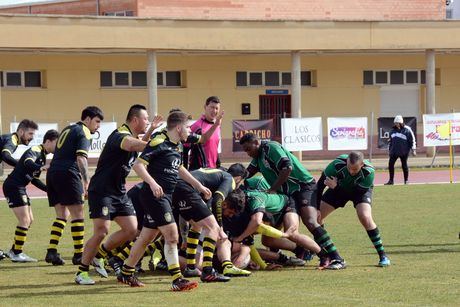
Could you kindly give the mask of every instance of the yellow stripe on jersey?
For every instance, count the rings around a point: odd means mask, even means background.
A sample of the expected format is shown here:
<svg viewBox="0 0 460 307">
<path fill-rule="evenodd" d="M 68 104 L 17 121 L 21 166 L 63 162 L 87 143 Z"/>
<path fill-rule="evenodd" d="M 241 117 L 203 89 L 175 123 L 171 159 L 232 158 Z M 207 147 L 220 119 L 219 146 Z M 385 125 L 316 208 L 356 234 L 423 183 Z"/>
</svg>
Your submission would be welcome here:
<svg viewBox="0 0 460 307">
<path fill-rule="evenodd" d="M 149 165 L 149 162 L 139 157 L 140 158 L 137 158 L 141 163 L 145 165 Z"/>
<path fill-rule="evenodd" d="M 124 133 L 128 134 L 127 135 L 123 137 L 122 141 L 120 143 L 120 149 L 124 150 L 123 149 L 123 144 L 126 138 L 127 139 L 130 135 L 130 134 L 129 132 L 120 132 L 124 134 Z"/>
<path fill-rule="evenodd" d="M 236 183 L 233 177 L 232 178 L 232 190 L 235 190 L 236 188 Z"/>
<path fill-rule="evenodd" d="M 29 157 L 28 159 L 27 157 L 24 161 L 24 165 L 26 161 L 30 160 L 35 163 L 34 159 Z"/>
<path fill-rule="evenodd" d="M 222 170 L 218 169 L 217 169 L 201 168 L 199 169 L 198 170 L 198 171 L 209 174 L 213 173 L 222 172 Z"/>
<path fill-rule="evenodd" d="M 166 136 L 163 134 L 157 134 L 151 141 L 150 139 L 149 145 L 150 147 L 154 147 L 162 143 L 166 140 Z"/>
<path fill-rule="evenodd" d="M 88 152 L 84 150 L 80 150 L 82 149 L 78 150 L 75 152 L 78 154 L 88 155 Z"/>
<path fill-rule="evenodd" d="M 87 125 L 82 124 L 82 128 L 86 138 L 89 140 L 91 140 L 92 136 L 91 137 L 91 133 L 88 127 L 85 126 Z"/>
<path fill-rule="evenodd" d="M 39 146 L 33 146 L 31 149 L 32 151 L 37 152 L 41 152 L 42 148 L 41 145 L 37 145 Z"/>
<path fill-rule="evenodd" d="M 121 126 L 116 130 L 120 133 L 125 134 L 131 134 L 131 131 L 129 129 L 126 125 L 121 125 L 123 126 Z"/>
<path fill-rule="evenodd" d="M 8 149 L 3 149 L 2 152 L 6 151 L 10 153 L 12 156 L 12 152 Z"/>
<path fill-rule="evenodd" d="M 220 194 L 221 195 L 224 200 L 225 198 L 225 194 L 224 196 L 223 192 L 219 191 L 215 191 L 216 194 Z"/>
<path fill-rule="evenodd" d="M 12 141 L 15 146 L 17 146 L 19 143 L 19 139 L 17 135 L 15 134 L 13 134 L 12 137 Z"/>
</svg>

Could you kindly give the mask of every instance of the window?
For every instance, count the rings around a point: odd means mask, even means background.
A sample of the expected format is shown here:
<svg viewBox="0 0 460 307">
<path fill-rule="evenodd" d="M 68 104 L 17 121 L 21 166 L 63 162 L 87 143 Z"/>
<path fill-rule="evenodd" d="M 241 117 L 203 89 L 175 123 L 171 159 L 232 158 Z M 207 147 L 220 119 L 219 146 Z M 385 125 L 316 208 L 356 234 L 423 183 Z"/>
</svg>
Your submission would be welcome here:
<svg viewBox="0 0 460 307">
<path fill-rule="evenodd" d="M 120 17 L 129 16 L 134 16 L 134 11 L 117 11 L 115 12 L 104 12 L 103 15 L 106 16 L 116 16 Z"/>
<path fill-rule="evenodd" d="M 419 71 L 406 71 L 406 83 L 409 84 L 418 84 L 419 82 Z"/>
<path fill-rule="evenodd" d="M 243 72 L 239 71 L 241 72 L 236 72 L 236 85 L 239 86 L 247 86 L 247 72 Z"/>
<path fill-rule="evenodd" d="M 249 75 L 249 85 L 252 86 L 262 86 L 263 84 L 263 74 L 260 72 L 250 72 Z"/>
<path fill-rule="evenodd" d="M 291 73 L 289 72 L 282 72 L 282 85 L 291 85 Z"/>
<path fill-rule="evenodd" d="M 391 70 L 390 73 L 390 84 L 404 84 L 404 71 L 402 70 Z"/>
<path fill-rule="evenodd" d="M 1 87 L 5 86 L 3 84 L 3 73 L 4 72 L 0 71 L 0 87 Z"/>
<path fill-rule="evenodd" d="M 426 75 L 425 70 L 422 70 L 421 73 L 421 83 L 424 84 L 426 83 Z"/>
<path fill-rule="evenodd" d="M 363 72 L 363 85 L 404 85 L 425 84 L 425 70 L 420 70 L 413 69 L 411 70 L 379 70 L 381 71 L 365 70 Z M 436 78 L 437 85 L 439 85 L 439 77 Z M 438 68 L 435 72 L 439 73 Z"/>
<path fill-rule="evenodd" d="M 301 85 L 304 86 L 311 86 L 312 84 L 311 71 L 301 71 Z"/>
<path fill-rule="evenodd" d="M 266 72 L 265 73 L 265 86 L 279 86 L 280 84 L 280 73 L 276 71 L 268 71 Z"/>
<path fill-rule="evenodd" d="M 135 87 L 146 87 L 147 85 L 147 75 L 146 71 L 133 71 L 132 74 L 132 86 Z"/>
<path fill-rule="evenodd" d="M 101 88 L 122 87 L 144 88 L 147 87 L 147 71 L 136 71 L 124 72 L 120 71 L 116 72 L 112 71 L 100 71 L 100 84 Z M 165 72 L 157 72 L 157 86 L 162 87 L 182 87 L 182 71 L 167 71 Z"/>
<path fill-rule="evenodd" d="M 374 72 L 372 71 L 363 71 L 363 84 L 366 85 L 373 85 L 374 83 Z"/>
<path fill-rule="evenodd" d="M 5 72 L 0 72 L 0 80 L 1 86 L 23 88 L 21 87 L 32 88 L 42 88 L 42 75 L 41 71 L 7 71 Z"/>
<path fill-rule="evenodd" d="M 375 75 L 376 84 L 388 84 L 388 72 L 386 71 L 377 71 L 376 70 Z"/>
</svg>

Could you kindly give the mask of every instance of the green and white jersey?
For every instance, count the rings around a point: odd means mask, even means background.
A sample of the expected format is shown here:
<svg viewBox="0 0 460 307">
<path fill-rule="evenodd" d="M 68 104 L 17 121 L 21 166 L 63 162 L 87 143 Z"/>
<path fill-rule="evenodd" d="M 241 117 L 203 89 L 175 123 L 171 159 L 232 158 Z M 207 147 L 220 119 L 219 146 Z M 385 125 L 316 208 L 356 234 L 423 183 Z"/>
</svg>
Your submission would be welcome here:
<svg viewBox="0 0 460 307">
<path fill-rule="evenodd" d="M 276 224 L 282 215 L 284 207 L 287 205 L 288 199 L 287 195 L 277 194 L 271 194 L 264 192 L 252 190 L 245 190 L 246 200 L 246 211 L 250 216 L 258 212 L 262 212 L 274 217 L 273 218 Z"/>
<path fill-rule="evenodd" d="M 286 169 L 291 168 L 292 170 L 288 179 L 277 192 L 289 195 L 300 190 L 300 185 L 312 182 L 314 180 L 312 176 L 303 166 L 296 157 L 278 143 L 274 141 L 264 142 L 259 146 L 259 156 L 251 161 L 251 163 L 248 168 L 249 172 L 252 173 L 260 172 L 271 186 L 272 186 L 277 179 L 280 171 Z"/>
<path fill-rule="evenodd" d="M 250 178 L 248 178 L 244 180 L 244 188 L 250 190 L 254 190 L 265 191 L 271 188 L 269 184 L 263 176 L 261 176 L 257 175 Z"/>
<path fill-rule="evenodd" d="M 339 156 L 332 162 L 328 165 L 324 171 L 324 174 L 328 177 L 336 177 L 338 182 L 338 186 L 344 191 L 348 193 L 353 193 L 357 188 L 361 190 L 364 189 L 369 189 L 373 188 L 374 177 L 375 175 L 375 170 L 368 160 L 364 160 L 364 165 L 361 169 L 359 173 L 354 176 L 350 174 L 347 167 L 347 163 L 348 155 L 344 154 Z"/>
</svg>

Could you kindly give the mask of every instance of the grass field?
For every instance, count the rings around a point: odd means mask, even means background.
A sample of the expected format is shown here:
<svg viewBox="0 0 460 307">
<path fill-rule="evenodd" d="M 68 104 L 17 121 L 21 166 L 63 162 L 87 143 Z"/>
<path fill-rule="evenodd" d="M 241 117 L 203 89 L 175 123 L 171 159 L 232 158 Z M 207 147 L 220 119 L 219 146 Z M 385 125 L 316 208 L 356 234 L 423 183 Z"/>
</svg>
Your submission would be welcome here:
<svg viewBox="0 0 460 307">
<path fill-rule="evenodd" d="M 342 271 L 319 271 L 315 269 L 316 260 L 307 267 L 270 272 L 256 272 L 249 278 L 235 278 L 225 284 L 200 284 L 199 288 L 189 293 L 173 293 L 168 291 L 170 279 L 167 275 L 153 275 L 149 272 L 140 279 L 146 283 L 146 288 L 131 288 L 119 285 L 113 276 L 103 280 L 94 275 L 96 286 L 77 286 L 73 281 L 76 267 L 68 264 L 61 267 L 52 267 L 43 261 L 49 237 L 48 233 L 54 211 L 47 206 L 46 200 L 32 200 L 35 219 L 25 246 L 25 252 L 41 261 L 36 264 L 15 264 L 6 259 L 0 262 L 0 306 L 59 305 L 87 305 L 91 306 L 176 305 L 188 306 L 201 305 L 265 306 L 334 305 L 425 305 L 460 306 L 460 184 L 446 185 L 385 186 L 376 188 L 374 199 L 374 217 L 381 230 L 385 247 L 393 265 L 388 268 L 376 268 L 378 258 L 365 232 L 359 224 L 352 205 L 336 212 L 327 220 L 326 226 L 349 267 Z M 3 200 L 0 205 L 0 247 L 5 250 L 11 246 L 13 232 L 17 221 Z M 72 253 L 69 226 L 60 245 L 60 252 L 69 264 Z M 87 234 L 91 234 L 90 223 L 87 223 Z"/>
</svg>

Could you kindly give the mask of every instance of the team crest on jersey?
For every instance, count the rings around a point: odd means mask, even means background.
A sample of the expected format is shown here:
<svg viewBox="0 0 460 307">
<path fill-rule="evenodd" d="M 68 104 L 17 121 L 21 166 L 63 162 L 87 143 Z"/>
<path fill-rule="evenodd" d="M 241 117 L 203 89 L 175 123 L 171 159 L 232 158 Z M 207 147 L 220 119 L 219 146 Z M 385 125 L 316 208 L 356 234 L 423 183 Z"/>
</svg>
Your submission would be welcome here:
<svg viewBox="0 0 460 307">
<path fill-rule="evenodd" d="M 167 212 L 164 214 L 165 221 L 169 223 L 170 222 L 172 221 L 172 217 L 171 213 Z"/>
<path fill-rule="evenodd" d="M 178 204 L 180 208 L 184 208 L 186 205 L 186 201 L 182 200 L 181 201 L 180 200 Z"/>
<path fill-rule="evenodd" d="M 102 214 L 103 216 L 107 216 L 109 212 L 109 210 L 107 206 L 104 206 L 102 209 Z"/>
<path fill-rule="evenodd" d="M 172 168 L 178 170 L 181 164 L 181 163 L 180 159 L 174 159 L 174 160 L 171 164 Z"/>
</svg>

